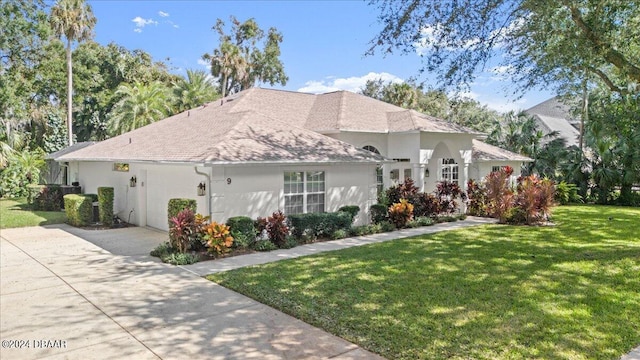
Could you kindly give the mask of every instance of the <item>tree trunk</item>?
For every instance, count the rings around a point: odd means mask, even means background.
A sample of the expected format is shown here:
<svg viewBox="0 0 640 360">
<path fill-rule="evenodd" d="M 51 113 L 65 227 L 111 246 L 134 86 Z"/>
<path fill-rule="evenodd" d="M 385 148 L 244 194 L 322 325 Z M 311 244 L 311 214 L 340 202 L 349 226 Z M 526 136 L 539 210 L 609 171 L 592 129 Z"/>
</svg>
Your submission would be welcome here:
<svg viewBox="0 0 640 360">
<path fill-rule="evenodd" d="M 67 121 L 68 143 L 69 146 L 73 145 L 72 119 L 72 88 L 73 90 L 72 81 L 72 64 L 71 41 L 67 40 L 66 56 L 67 64 Z"/>
</svg>

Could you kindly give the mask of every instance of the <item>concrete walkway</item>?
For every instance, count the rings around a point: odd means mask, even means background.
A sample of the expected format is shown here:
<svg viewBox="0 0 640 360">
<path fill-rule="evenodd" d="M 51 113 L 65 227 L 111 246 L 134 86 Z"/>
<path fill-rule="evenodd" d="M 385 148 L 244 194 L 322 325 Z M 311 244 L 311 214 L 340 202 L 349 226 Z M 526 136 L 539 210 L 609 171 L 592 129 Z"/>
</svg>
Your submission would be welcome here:
<svg viewBox="0 0 640 360">
<path fill-rule="evenodd" d="M 292 249 L 245 255 L 180 267 L 160 263 L 158 259 L 148 256 L 150 249 L 167 240 L 167 233 L 143 228 L 134 228 L 100 231 L 79 229 L 64 225 L 3 230 L 0 234 L 0 321 L 0 359 L 92 359 L 151 358 L 174 359 L 191 358 L 200 359 L 381 359 L 355 345 L 246 297 L 197 276 L 241 267 L 405 237 L 481 224 L 491 220 L 470 217 L 465 221 L 397 232 L 311 244 Z M 623 360 L 640 360 L 639 348 L 624 356 Z"/>
</svg>

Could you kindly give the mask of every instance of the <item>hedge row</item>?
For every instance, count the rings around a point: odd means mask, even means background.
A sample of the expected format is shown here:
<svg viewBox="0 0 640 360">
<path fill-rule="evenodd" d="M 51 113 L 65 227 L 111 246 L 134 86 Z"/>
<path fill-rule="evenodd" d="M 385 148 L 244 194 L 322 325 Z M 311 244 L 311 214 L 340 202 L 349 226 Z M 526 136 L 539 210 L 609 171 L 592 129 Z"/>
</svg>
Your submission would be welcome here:
<svg viewBox="0 0 640 360">
<path fill-rule="evenodd" d="M 93 221 L 93 204 L 97 199 L 97 194 L 69 194 L 64 196 L 64 202 L 66 215 L 69 223 L 74 226 L 87 226 Z"/>
<path fill-rule="evenodd" d="M 299 239 L 304 235 L 309 236 L 312 238 L 325 237 L 331 237 L 335 231 L 340 229 L 347 230 L 351 227 L 352 221 L 353 219 L 350 213 L 342 211 L 330 213 L 314 213 L 291 215 L 288 216 L 289 226 L 291 230 L 291 234 L 295 237 Z"/>
<path fill-rule="evenodd" d="M 98 187 L 97 191 L 98 193 L 98 198 L 99 220 L 104 226 L 113 226 L 114 206 L 114 187 Z"/>
</svg>

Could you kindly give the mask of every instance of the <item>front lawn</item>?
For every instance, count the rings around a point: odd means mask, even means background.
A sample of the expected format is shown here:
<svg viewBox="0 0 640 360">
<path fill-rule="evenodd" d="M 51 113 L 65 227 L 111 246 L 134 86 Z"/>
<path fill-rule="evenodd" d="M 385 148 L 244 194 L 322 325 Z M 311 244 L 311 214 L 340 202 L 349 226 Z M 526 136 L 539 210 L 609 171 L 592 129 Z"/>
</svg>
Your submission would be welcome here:
<svg viewBox="0 0 640 360">
<path fill-rule="evenodd" d="M 490 225 L 358 247 L 211 275 L 210 279 L 391 359 L 521 359 L 526 358 L 561 359 L 617 359 L 640 343 L 640 209 L 596 206 L 569 206 L 557 208 L 554 213 L 555 226 L 537 227 Z"/>
<path fill-rule="evenodd" d="M 0 229 L 23 227 L 63 223 L 66 221 L 66 216 L 64 211 L 33 211 L 29 209 L 29 207 L 24 199 L 19 199 L 15 200 L 9 199 L 0 199 Z"/>
</svg>

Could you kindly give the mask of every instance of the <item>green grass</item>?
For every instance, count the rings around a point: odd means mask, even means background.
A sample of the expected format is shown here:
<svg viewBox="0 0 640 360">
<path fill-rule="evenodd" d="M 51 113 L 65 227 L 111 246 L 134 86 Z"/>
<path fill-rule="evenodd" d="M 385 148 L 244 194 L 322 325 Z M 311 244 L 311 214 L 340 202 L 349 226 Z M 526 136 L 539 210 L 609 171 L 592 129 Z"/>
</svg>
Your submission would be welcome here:
<svg viewBox="0 0 640 360">
<path fill-rule="evenodd" d="M 553 215 L 556 226 L 536 227 L 490 225 L 353 248 L 211 275 L 210 279 L 391 359 L 617 359 L 640 343 L 640 209 L 596 206 L 558 207 Z"/>
<path fill-rule="evenodd" d="M 11 200 L 9 199 L 0 199 L 0 229 L 14 228 L 63 223 L 66 221 L 66 214 L 62 211 L 33 211 L 29 209 L 29 207 L 24 199 Z"/>
</svg>

